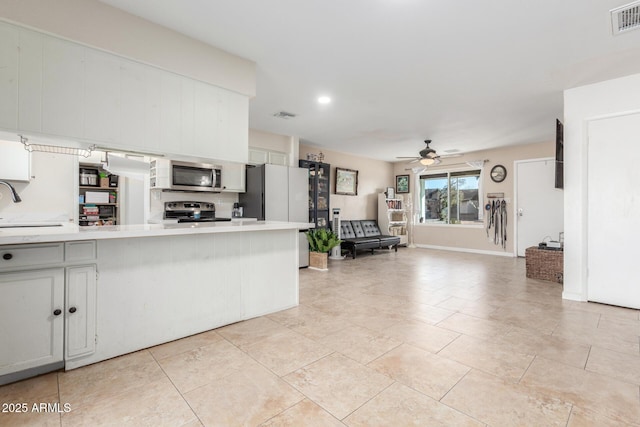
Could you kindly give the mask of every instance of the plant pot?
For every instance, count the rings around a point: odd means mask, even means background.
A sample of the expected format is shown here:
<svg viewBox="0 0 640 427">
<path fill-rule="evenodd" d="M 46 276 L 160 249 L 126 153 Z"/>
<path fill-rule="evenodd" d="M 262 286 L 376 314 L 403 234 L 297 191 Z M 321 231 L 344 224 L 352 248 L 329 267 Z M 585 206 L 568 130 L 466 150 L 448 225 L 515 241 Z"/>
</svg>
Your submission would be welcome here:
<svg viewBox="0 0 640 427">
<path fill-rule="evenodd" d="M 109 178 L 107 177 L 101 177 L 100 180 L 100 187 L 103 188 L 109 188 Z"/>
<path fill-rule="evenodd" d="M 309 255 L 309 268 L 315 269 L 323 271 L 328 271 L 328 253 L 310 252 Z"/>
</svg>

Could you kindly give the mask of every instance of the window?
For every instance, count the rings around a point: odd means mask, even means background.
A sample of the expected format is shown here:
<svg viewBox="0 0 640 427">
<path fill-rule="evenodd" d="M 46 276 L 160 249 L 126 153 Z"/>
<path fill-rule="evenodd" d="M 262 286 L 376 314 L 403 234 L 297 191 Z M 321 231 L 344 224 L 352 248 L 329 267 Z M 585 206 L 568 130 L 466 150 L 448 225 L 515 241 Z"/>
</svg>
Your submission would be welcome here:
<svg viewBox="0 0 640 427">
<path fill-rule="evenodd" d="M 459 224 L 469 224 L 482 223 L 482 212 L 479 198 L 480 170 L 473 170 L 469 171 L 440 173 L 420 176 L 420 223 Z"/>
</svg>

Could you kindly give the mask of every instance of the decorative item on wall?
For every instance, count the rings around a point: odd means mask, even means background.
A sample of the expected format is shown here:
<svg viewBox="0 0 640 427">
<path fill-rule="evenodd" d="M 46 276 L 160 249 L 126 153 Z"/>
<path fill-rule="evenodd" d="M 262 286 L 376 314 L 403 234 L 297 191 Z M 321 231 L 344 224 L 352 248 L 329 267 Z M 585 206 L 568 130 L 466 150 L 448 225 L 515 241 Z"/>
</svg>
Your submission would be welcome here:
<svg viewBox="0 0 640 427">
<path fill-rule="evenodd" d="M 357 185 L 358 171 L 336 167 L 335 194 L 344 195 L 357 195 Z"/>
<path fill-rule="evenodd" d="M 396 193 L 409 193 L 410 189 L 410 182 L 409 175 L 397 175 L 396 178 Z"/>
<path fill-rule="evenodd" d="M 507 176 L 507 172 L 506 168 L 502 165 L 496 165 L 491 169 L 490 176 L 491 178 L 494 182 L 499 183 L 505 180 L 506 176 Z"/>
<path fill-rule="evenodd" d="M 385 192 L 387 200 L 388 199 L 394 199 L 395 197 L 395 191 L 393 187 L 387 187 Z"/>
</svg>

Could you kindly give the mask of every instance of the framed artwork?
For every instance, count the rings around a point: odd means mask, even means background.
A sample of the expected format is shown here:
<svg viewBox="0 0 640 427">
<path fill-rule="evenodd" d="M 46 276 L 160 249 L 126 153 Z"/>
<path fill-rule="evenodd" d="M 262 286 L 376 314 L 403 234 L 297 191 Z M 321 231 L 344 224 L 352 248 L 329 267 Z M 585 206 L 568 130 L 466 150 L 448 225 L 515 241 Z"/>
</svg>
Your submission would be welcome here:
<svg viewBox="0 0 640 427">
<path fill-rule="evenodd" d="M 396 178 L 396 193 L 400 194 L 401 193 L 409 193 L 410 189 L 409 185 L 410 185 L 409 175 L 397 175 Z"/>
<path fill-rule="evenodd" d="M 358 171 L 336 167 L 335 190 L 335 194 L 346 195 L 357 195 L 357 183 Z"/>
</svg>

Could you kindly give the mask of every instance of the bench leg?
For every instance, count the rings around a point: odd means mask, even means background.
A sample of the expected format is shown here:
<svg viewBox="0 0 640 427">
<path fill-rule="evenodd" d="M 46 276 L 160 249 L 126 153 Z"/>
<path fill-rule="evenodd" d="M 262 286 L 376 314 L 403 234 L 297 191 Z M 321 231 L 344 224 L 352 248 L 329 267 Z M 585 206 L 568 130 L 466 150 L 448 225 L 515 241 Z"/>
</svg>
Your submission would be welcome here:
<svg viewBox="0 0 640 427">
<path fill-rule="evenodd" d="M 395 252 L 399 251 L 398 250 L 398 245 L 394 245 Z"/>
</svg>

